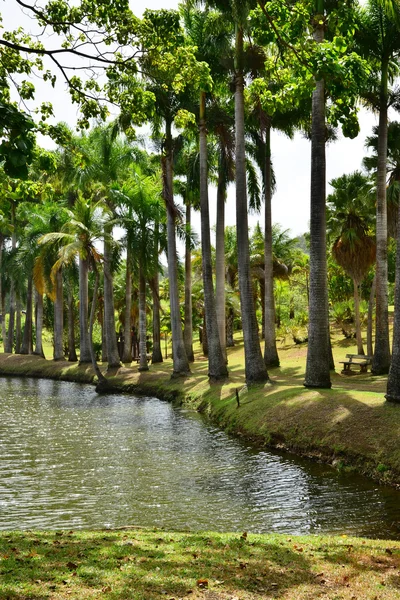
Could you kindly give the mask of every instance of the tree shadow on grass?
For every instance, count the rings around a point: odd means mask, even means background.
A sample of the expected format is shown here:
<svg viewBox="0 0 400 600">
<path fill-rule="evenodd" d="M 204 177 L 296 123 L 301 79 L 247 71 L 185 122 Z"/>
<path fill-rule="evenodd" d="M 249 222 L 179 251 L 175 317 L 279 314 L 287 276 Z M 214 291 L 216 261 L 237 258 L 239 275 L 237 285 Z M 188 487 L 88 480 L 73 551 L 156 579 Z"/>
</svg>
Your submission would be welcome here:
<svg viewBox="0 0 400 600">
<path fill-rule="evenodd" d="M 313 582 L 313 577 L 308 559 L 297 551 L 281 546 L 275 539 L 268 543 L 261 541 L 254 536 L 244 537 L 239 534 L 219 535 L 172 533 L 150 531 L 146 532 L 127 532 L 117 536 L 112 533 L 92 532 L 83 534 L 83 541 L 66 533 L 58 537 L 54 534 L 9 534 L 8 539 L 3 535 L 1 541 L 1 550 L 7 557 L 3 562 L 3 581 L 0 595 L 2 599 L 36 598 L 37 600 L 51 597 L 52 593 L 63 597 L 67 594 L 74 598 L 101 593 L 102 597 L 111 599 L 124 598 L 148 599 L 166 597 L 183 597 L 189 594 L 192 599 L 201 591 L 201 579 L 204 587 L 228 594 L 246 592 L 249 598 L 274 597 L 278 592 L 282 594 L 294 586 Z"/>
</svg>

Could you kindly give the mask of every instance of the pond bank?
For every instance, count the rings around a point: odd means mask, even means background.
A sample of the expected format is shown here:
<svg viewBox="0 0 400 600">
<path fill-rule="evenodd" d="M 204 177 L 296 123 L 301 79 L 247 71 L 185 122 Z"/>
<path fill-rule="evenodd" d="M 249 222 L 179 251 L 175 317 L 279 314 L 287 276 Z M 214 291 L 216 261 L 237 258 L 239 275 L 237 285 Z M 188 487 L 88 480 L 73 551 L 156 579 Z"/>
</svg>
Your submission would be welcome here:
<svg viewBox="0 0 400 600">
<path fill-rule="evenodd" d="M 244 378 L 240 349 L 236 347 L 229 357 L 230 376 L 225 383 L 209 383 L 207 376 L 207 361 L 199 357 L 191 366 L 192 372 L 187 378 L 170 379 L 171 360 L 152 366 L 148 372 L 138 372 L 136 365 L 122 367 L 107 375 L 111 390 L 138 395 L 149 395 L 170 401 L 182 403 L 204 413 L 207 417 L 230 433 L 242 436 L 260 445 L 287 449 L 292 452 L 332 464 L 339 469 L 353 469 L 375 480 L 400 486 L 400 407 L 384 401 L 385 377 L 373 377 L 369 374 L 350 377 L 332 374 L 333 387 L 329 390 L 309 390 L 302 387 L 304 348 L 289 348 L 280 369 L 270 370 L 271 383 L 252 386 L 249 390 L 244 385 Z M 93 383 L 94 379 L 91 366 L 61 361 L 56 362 L 33 356 L 0 354 L 0 375 L 39 377 L 86 383 Z"/>
</svg>

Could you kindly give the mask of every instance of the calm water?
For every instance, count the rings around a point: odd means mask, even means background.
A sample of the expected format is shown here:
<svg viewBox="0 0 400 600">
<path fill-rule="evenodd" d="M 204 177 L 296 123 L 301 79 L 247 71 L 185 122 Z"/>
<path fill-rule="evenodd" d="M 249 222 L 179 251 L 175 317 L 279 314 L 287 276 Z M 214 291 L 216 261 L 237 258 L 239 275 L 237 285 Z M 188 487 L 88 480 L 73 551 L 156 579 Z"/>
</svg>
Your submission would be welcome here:
<svg viewBox="0 0 400 600">
<path fill-rule="evenodd" d="M 177 408 L 153 398 L 138 399 L 119 395 L 98 396 L 90 386 L 33 379 L 0 378 L 0 529 L 113 527 L 125 525 L 157 526 L 176 529 L 243 530 L 259 532 L 306 533 L 328 532 L 400 538 L 400 493 L 374 484 L 356 476 L 341 475 L 331 468 L 281 454 L 255 450 L 204 422 L 197 413 Z"/>
</svg>

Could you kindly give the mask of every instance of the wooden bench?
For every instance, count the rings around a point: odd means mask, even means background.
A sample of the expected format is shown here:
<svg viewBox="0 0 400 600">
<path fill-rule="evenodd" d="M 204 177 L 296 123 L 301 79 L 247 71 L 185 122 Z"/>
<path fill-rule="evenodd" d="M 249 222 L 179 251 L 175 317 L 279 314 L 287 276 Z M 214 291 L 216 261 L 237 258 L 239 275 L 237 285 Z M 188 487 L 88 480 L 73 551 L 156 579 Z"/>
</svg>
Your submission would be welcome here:
<svg viewBox="0 0 400 600">
<path fill-rule="evenodd" d="M 339 361 L 343 366 L 342 374 L 348 374 L 353 371 L 351 370 L 352 365 L 360 367 L 360 373 L 365 373 L 368 371 L 368 367 L 372 364 L 372 357 L 365 355 L 347 354 L 346 357 L 347 360 L 343 361 Z"/>
</svg>

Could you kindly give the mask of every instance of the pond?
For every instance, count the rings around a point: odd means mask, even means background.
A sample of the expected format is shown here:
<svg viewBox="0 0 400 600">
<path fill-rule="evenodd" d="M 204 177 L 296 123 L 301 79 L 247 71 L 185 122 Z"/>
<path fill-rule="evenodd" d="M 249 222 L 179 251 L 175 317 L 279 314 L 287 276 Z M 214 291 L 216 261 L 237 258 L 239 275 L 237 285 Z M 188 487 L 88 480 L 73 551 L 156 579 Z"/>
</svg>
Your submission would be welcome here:
<svg viewBox="0 0 400 600">
<path fill-rule="evenodd" d="M 0 378 L 2 400 L 0 406 L 0 530 L 22 529 L 97 528 L 133 525 L 196 530 L 274 532 L 294 534 L 333 533 L 400 538 L 400 493 L 388 487 L 379 486 L 361 477 L 340 473 L 331 468 L 282 453 L 257 450 L 207 423 L 195 412 L 172 406 L 155 398 L 137 398 L 126 395 L 97 395 L 92 387 L 78 384 L 34 379 Z"/>
</svg>

